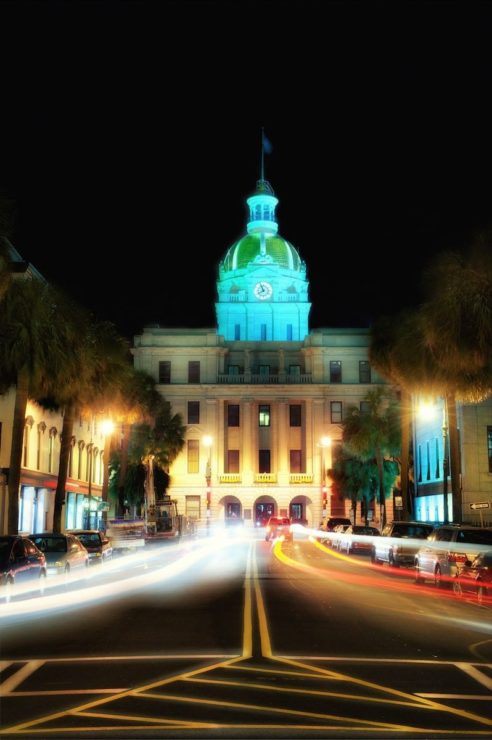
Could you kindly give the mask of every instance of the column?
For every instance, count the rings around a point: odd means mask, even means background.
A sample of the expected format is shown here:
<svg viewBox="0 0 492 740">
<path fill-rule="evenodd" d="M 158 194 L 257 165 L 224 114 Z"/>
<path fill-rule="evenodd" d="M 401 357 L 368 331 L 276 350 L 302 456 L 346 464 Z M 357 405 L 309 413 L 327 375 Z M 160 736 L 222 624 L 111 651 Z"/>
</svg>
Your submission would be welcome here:
<svg viewBox="0 0 492 740">
<path fill-rule="evenodd" d="M 306 399 L 305 404 L 305 428 L 304 432 L 305 448 L 304 450 L 306 463 L 306 473 L 311 474 L 314 472 L 313 463 L 314 449 L 313 434 L 313 430 L 312 426 L 313 422 L 312 403 L 312 399 Z"/>
<path fill-rule="evenodd" d="M 241 404 L 241 414 L 240 421 L 242 434 L 240 467 L 242 476 L 242 486 L 249 486 L 253 484 L 254 471 L 256 468 L 253 458 L 253 442 L 254 444 L 252 425 L 252 398 L 243 398 Z"/>
<path fill-rule="evenodd" d="M 287 411 L 287 398 L 279 398 L 277 404 L 277 414 L 278 420 L 276 440 L 277 442 L 277 462 L 278 484 L 283 486 L 289 484 L 289 429 Z"/>
</svg>

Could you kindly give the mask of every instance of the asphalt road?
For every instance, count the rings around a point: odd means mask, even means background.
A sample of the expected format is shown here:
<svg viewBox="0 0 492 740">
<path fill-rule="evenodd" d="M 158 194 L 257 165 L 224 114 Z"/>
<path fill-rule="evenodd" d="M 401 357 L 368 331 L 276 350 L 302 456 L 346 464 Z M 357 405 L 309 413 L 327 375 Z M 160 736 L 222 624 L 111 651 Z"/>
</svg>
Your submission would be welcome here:
<svg viewBox="0 0 492 740">
<path fill-rule="evenodd" d="M 5 737 L 70 738 L 281 738 L 490 737 L 492 733 L 492 609 L 427 585 L 415 585 L 412 572 L 372 566 L 365 557 L 347 557 L 303 538 L 288 543 L 215 537 L 113 560 L 112 565 L 91 569 L 89 578 L 47 589 L 44 594 L 0 604 L 1 646 L 0 650 L 1 732 Z"/>
</svg>

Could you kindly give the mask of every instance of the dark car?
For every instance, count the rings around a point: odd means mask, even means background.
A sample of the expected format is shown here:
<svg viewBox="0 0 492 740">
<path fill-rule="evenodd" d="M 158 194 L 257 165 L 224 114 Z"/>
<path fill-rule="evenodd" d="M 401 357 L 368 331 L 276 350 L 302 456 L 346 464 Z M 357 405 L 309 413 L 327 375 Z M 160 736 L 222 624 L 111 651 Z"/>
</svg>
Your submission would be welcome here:
<svg viewBox="0 0 492 740">
<path fill-rule="evenodd" d="M 30 581 L 39 581 L 42 592 L 47 572 L 45 556 L 30 539 L 20 536 L 0 536 L 0 594 L 9 601 L 12 589 L 15 583 L 24 583 Z"/>
<path fill-rule="evenodd" d="M 476 597 L 479 604 L 489 603 L 492 607 L 492 550 L 477 554 L 473 561 L 467 560 L 461 564 L 457 574 L 453 580 L 453 588 L 454 592 L 460 595 L 467 594 L 472 594 Z"/>
<path fill-rule="evenodd" d="M 113 550 L 110 540 L 101 532 L 97 530 L 89 530 L 78 529 L 76 530 L 70 530 L 70 534 L 74 535 L 80 540 L 87 550 L 89 554 L 89 563 L 102 563 L 112 558 Z"/>
<path fill-rule="evenodd" d="M 31 539 L 40 550 L 45 554 L 47 571 L 51 575 L 62 574 L 69 575 L 73 570 L 86 568 L 89 564 L 89 555 L 84 545 L 73 534 L 67 533 L 63 533 L 50 533 L 34 534 L 30 535 Z"/>
<path fill-rule="evenodd" d="M 291 530 L 291 522 L 289 517 L 271 516 L 267 523 L 265 533 L 265 540 L 268 541 L 278 538 L 282 536 L 285 540 L 292 541 L 293 537 Z"/>
</svg>

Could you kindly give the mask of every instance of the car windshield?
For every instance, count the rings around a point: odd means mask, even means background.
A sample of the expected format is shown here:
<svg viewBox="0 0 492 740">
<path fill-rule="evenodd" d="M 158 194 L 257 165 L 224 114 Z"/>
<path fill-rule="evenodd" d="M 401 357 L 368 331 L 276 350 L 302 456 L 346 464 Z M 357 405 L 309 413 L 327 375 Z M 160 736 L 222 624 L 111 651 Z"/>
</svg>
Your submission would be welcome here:
<svg viewBox="0 0 492 740">
<path fill-rule="evenodd" d="M 462 530 L 458 532 L 457 536 L 456 541 L 468 544 L 481 544 L 492 545 L 492 530 L 483 530 L 478 529 L 474 530 Z"/>
<path fill-rule="evenodd" d="M 47 553 L 54 552 L 67 552 L 67 546 L 65 538 L 55 537 L 35 537 L 37 538 L 32 538 L 32 540 L 40 550 Z"/>
</svg>

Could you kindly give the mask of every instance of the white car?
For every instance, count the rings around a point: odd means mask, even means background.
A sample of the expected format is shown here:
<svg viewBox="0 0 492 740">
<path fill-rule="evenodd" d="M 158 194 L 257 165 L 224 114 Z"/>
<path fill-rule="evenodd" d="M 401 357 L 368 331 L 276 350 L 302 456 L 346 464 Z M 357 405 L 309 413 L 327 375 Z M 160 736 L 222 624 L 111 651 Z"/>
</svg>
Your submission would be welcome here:
<svg viewBox="0 0 492 740">
<path fill-rule="evenodd" d="M 480 551 L 486 549 L 492 549 L 492 528 L 484 528 L 462 525 L 442 525 L 435 530 L 417 552 L 414 559 L 416 583 L 427 579 L 432 580 L 437 587 L 451 584 L 461 566 L 467 561 L 473 561 Z"/>
</svg>

